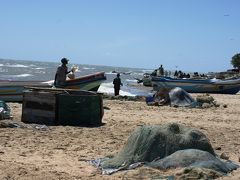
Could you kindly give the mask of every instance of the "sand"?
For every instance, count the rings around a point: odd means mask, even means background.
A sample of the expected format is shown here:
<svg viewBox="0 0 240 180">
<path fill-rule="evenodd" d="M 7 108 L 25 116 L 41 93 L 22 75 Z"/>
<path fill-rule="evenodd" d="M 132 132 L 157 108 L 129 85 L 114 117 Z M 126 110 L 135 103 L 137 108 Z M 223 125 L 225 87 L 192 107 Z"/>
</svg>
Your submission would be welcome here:
<svg viewBox="0 0 240 180">
<path fill-rule="evenodd" d="M 226 153 L 230 159 L 239 163 L 240 151 L 240 95 L 212 95 L 221 106 L 204 109 L 199 109 L 177 108 L 166 106 L 147 106 L 145 102 L 137 101 L 104 100 L 105 113 L 102 121 L 104 124 L 100 127 L 89 128 L 85 127 L 57 126 L 52 126 L 47 130 L 12 128 L 0 128 L 0 179 L 152 179 L 174 174 L 180 169 L 173 169 L 166 171 L 161 171 L 144 167 L 129 171 L 123 171 L 110 175 L 102 175 L 101 172 L 87 162 L 89 160 L 115 154 L 119 151 L 126 141 L 131 132 L 139 126 L 146 124 L 159 124 L 173 122 L 180 123 L 190 127 L 194 127 L 205 133 L 208 137 L 217 154 Z M 15 103 L 8 103 L 12 110 L 13 120 L 21 121 L 21 104 Z M 231 173 L 222 179 L 240 179 L 240 171 L 238 170 Z"/>
</svg>

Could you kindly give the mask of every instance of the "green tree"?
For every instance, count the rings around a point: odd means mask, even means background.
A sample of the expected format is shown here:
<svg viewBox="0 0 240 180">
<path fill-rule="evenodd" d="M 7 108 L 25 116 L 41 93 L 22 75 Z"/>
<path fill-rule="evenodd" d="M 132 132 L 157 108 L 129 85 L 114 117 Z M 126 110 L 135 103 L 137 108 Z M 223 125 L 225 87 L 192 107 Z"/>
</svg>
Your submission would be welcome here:
<svg viewBox="0 0 240 180">
<path fill-rule="evenodd" d="M 240 69 L 240 53 L 235 54 L 232 58 L 231 63 L 232 64 L 234 68 L 236 68 Z"/>
</svg>

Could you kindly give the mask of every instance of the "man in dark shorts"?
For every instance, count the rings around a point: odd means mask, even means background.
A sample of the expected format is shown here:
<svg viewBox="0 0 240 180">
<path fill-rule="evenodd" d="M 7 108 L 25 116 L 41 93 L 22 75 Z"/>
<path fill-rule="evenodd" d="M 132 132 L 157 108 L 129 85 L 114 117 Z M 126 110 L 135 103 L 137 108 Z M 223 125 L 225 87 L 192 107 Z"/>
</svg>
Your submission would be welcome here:
<svg viewBox="0 0 240 180">
<path fill-rule="evenodd" d="M 114 92 L 115 96 L 119 95 L 120 87 L 121 85 L 122 87 L 121 79 L 120 78 L 120 74 L 118 73 L 116 78 L 113 80 L 114 88 Z"/>
</svg>

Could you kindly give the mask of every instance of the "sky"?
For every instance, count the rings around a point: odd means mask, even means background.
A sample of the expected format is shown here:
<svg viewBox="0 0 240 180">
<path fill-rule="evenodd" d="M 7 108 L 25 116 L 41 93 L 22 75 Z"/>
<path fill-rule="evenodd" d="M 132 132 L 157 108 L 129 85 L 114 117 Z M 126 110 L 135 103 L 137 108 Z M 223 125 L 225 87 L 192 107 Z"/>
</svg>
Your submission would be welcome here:
<svg viewBox="0 0 240 180">
<path fill-rule="evenodd" d="M 8 59 L 45 61 L 60 62 L 61 57 L 67 57 L 71 63 L 125 67 L 152 69 L 159 67 L 162 64 L 165 69 L 172 70 L 196 71 L 200 72 L 219 71 L 223 71 L 232 68 L 230 61 L 233 55 L 240 52 L 240 0 L 0 0 L 0 58 Z"/>
</svg>

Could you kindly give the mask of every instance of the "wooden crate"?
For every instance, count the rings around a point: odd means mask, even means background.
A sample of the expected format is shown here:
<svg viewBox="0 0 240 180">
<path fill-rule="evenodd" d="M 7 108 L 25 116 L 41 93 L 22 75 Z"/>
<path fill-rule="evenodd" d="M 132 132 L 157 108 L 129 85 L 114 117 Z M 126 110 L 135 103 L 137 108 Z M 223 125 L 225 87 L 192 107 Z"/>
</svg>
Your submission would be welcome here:
<svg viewBox="0 0 240 180">
<path fill-rule="evenodd" d="M 67 125 L 78 126 L 82 125 L 89 126 L 97 126 L 101 125 L 102 114 L 101 109 L 101 96 L 100 96 L 96 94 L 87 95 L 65 94 L 59 94 L 57 98 L 57 123 L 61 125 Z"/>
<path fill-rule="evenodd" d="M 28 123 L 33 123 L 51 125 L 66 125 L 79 126 L 83 125 L 92 126 L 97 126 L 101 125 L 102 121 L 101 122 L 104 111 L 103 110 L 102 96 L 96 93 L 87 91 L 71 90 L 61 89 L 39 88 L 32 88 L 25 89 L 23 96 L 22 117 L 22 121 Z"/>
</svg>

